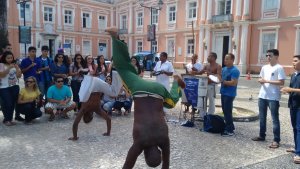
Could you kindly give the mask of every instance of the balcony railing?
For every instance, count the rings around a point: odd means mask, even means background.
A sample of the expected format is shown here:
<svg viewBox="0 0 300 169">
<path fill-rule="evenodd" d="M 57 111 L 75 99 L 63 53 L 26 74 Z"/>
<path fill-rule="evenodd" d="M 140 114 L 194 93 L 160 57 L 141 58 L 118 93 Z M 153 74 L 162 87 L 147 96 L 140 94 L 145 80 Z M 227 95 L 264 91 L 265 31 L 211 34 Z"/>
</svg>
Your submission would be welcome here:
<svg viewBox="0 0 300 169">
<path fill-rule="evenodd" d="M 128 34 L 128 29 L 119 29 L 119 34 Z"/>
<path fill-rule="evenodd" d="M 217 23 L 228 22 L 232 22 L 233 20 L 232 14 L 227 14 L 225 15 L 216 15 L 212 16 L 212 23 Z"/>
</svg>

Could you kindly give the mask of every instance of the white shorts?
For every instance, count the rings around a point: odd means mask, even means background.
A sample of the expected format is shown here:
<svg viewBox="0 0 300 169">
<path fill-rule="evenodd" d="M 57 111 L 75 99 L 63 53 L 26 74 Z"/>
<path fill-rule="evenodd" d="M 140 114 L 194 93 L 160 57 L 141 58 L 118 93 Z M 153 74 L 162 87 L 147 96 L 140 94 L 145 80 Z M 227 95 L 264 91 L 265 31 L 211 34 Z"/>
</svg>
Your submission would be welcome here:
<svg viewBox="0 0 300 169">
<path fill-rule="evenodd" d="M 75 104 L 74 103 L 73 101 L 69 101 L 66 105 L 61 105 L 57 103 L 53 103 L 49 102 L 45 105 L 46 110 L 47 108 L 56 109 L 64 109 L 69 107 L 73 105 L 71 104 Z"/>
</svg>

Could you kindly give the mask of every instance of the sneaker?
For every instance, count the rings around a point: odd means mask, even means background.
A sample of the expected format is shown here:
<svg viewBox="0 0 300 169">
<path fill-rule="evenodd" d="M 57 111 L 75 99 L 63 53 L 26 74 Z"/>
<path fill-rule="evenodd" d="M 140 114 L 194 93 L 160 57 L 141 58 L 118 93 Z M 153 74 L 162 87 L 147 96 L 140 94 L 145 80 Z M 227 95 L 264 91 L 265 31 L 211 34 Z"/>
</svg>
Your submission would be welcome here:
<svg viewBox="0 0 300 169">
<path fill-rule="evenodd" d="M 19 116 L 15 117 L 15 120 L 20 121 L 25 121 L 25 119 L 23 117 Z"/>
<path fill-rule="evenodd" d="M 234 133 L 232 132 L 225 131 L 221 133 L 222 138 L 223 137 L 227 137 L 234 136 Z"/>
<path fill-rule="evenodd" d="M 297 155 L 293 157 L 293 160 L 295 164 L 300 164 L 300 156 L 298 155 Z"/>
</svg>

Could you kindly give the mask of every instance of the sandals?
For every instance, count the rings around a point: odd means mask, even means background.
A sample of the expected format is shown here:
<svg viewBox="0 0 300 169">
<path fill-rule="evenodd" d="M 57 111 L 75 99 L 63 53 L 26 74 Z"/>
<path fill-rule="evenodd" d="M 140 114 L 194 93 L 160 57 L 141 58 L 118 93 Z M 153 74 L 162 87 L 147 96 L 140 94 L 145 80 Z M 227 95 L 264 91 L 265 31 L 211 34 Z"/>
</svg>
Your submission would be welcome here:
<svg viewBox="0 0 300 169">
<path fill-rule="evenodd" d="M 253 141 L 265 141 L 265 138 L 259 136 L 257 137 L 252 138 Z"/>
<path fill-rule="evenodd" d="M 300 156 L 297 155 L 293 157 L 293 160 L 295 164 L 300 164 Z"/>
<path fill-rule="evenodd" d="M 279 143 L 274 141 L 275 142 L 271 142 L 273 143 L 268 147 L 270 148 L 274 148 L 272 149 L 279 148 L 280 144 L 279 146 Z"/>
<path fill-rule="evenodd" d="M 295 153 L 295 149 L 294 148 L 290 148 L 286 150 L 286 152 L 291 153 Z"/>
</svg>

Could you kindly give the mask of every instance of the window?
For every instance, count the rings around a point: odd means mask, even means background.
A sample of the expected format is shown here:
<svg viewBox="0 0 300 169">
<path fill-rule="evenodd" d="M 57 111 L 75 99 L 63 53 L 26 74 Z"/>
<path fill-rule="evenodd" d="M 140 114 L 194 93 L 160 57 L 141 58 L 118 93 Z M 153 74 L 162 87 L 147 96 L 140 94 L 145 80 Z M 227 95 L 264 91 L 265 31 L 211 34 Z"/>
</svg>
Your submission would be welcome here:
<svg viewBox="0 0 300 169">
<path fill-rule="evenodd" d="M 151 52 L 156 53 L 157 51 L 157 41 L 152 41 L 152 48 Z"/>
<path fill-rule="evenodd" d="M 141 41 L 137 41 L 137 52 L 139 52 L 143 51 L 143 42 Z"/>
<path fill-rule="evenodd" d="M 140 11 L 137 15 L 137 26 L 139 27 L 143 26 L 143 13 L 141 12 Z"/>
<path fill-rule="evenodd" d="M 91 28 L 91 18 L 89 13 L 83 13 L 82 16 L 82 24 L 83 28 Z"/>
<path fill-rule="evenodd" d="M 107 26 L 106 20 L 106 16 L 101 16 L 101 14 L 98 18 L 98 26 L 100 30 L 105 30 Z"/>
<path fill-rule="evenodd" d="M 156 9 L 152 9 L 152 23 L 154 24 L 158 24 L 158 10 Z"/>
<path fill-rule="evenodd" d="M 44 7 L 44 21 L 47 22 L 53 22 L 53 8 L 51 7 Z"/>
<path fill-rule="evenodd" d="M 25 19 L 27 20 L 31 20 L 30 9 L 30 4 L 27 3 L 25 6 Z M 24 19 L 24 4 L 20 4 L 20 18 L 23 19 Z"/>
<path fill-rule="evenodd" d="M 222 0 L 218 2 L 218 15 L 226 15 L 231 13 L 231 0 Z"/>
<path fill-rule="evenodd" d="M 64 13 L 64 22 L 65 24 L 69 24 L 72 25 L 73 24 L 73 20 L 72 11 L 70 10 L 65 10 Z"/>
<path fill-rule="evenodd" d="M 261 53 L 261 57 L 263 57 L 264 58 L 267 52 L 267 50 L 276 48 L 275 43 L 276 45 L 276 33 L 274 32 L 263 32 L 262 34 L 261 49 L 262 49 Z"/>
<path fill-rule="evenodd" d="M 189 19 L 193 19 L 196 18 L 197 14 L 197 2 L 192 2 L 188 3 L 188 17 Z"/>
<path fill-rule="evenodd" d="M 167 46 L 168 56 L 170 57 L 174 57 L 175 55 L 175 39 L 171 38 L 173 39 L 168 39 L 167 42 Z"/>
<path fill-rule="evenodd" d="M 169 15 L 168 20 L 170 22 L 176 22 L 176 6 L 170 6 L 169 8 L 168 17 Z"/>
<path fill-rule="evenodd" d="M 192 39 L 188 39 L 187 42 L 187 55 L 194 54 L 194 40 Z"/>
<path fill-rule="evenodd" d="M 120 25 L 120 29 L 127 29 L 127 16 L 126 15 L 122 15 L 121 18 L 120 23 L 121 21 Z"/>
<path fill-rule="evenodd" d="M 82 51 L 83 49 L 82 54 L 85 55 L 92 55 L 91 50 L 91 45 L 90 41 L 83 41 L 83 47 Z"/>
<path fill-rule="evenodd" d="M 264 0 L 264 10 L 277 9 L 278 7 L 278 0 Z"/>
</svg>

